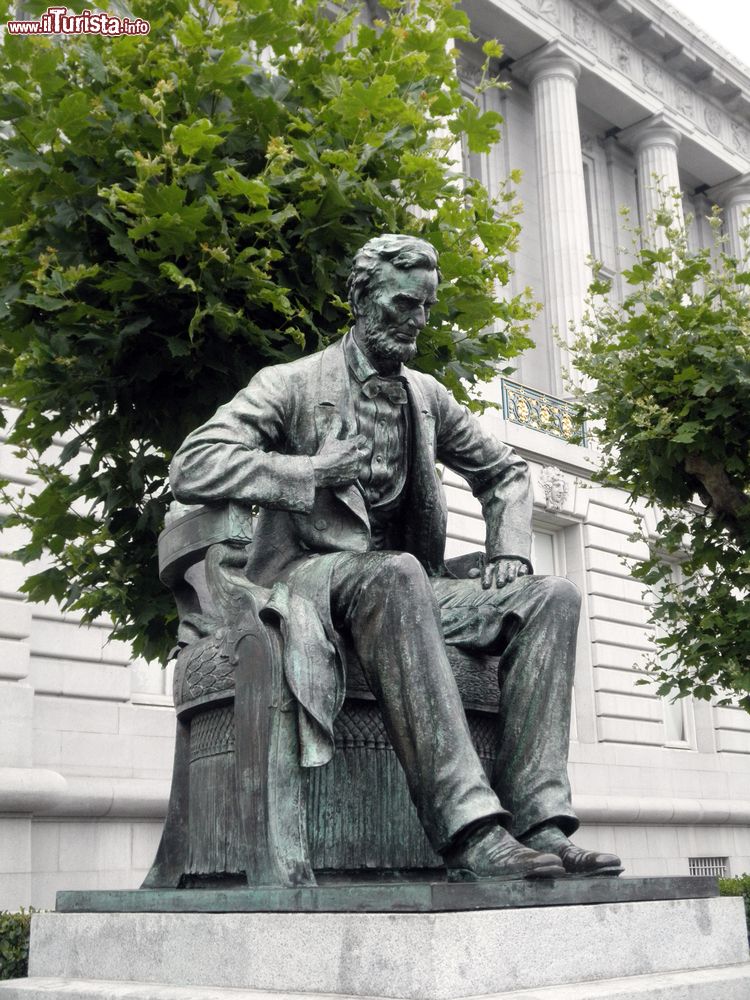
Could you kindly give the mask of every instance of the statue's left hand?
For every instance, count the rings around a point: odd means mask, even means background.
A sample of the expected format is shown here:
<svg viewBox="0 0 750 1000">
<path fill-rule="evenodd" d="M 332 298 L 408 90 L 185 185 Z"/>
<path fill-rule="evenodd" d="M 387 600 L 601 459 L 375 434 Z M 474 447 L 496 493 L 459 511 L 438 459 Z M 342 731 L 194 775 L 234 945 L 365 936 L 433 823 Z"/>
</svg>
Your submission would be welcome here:
<svg viewBox="0 0 750 1000">
<path fill-rule="evenodd" d="M 527 575 L 531 572 L 528 565 L 523 559 L 511 558 L 501 558 L 487 561 L 482 574 L 482 587 L 487 590 L 493 586 L 500 588 L 518 577 Z"/>
</svg>

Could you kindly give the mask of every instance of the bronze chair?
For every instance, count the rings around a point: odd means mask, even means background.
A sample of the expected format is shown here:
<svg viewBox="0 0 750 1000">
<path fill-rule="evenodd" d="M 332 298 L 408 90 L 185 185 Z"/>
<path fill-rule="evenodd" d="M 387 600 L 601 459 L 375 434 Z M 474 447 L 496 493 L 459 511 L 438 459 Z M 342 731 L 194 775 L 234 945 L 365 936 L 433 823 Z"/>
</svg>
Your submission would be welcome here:
<svg viewBox="0 0 750 1000">
<path fill-rule="evenodd" d="M 280 629 L 272 616 L 259 612 L 269 593 L 249 582 L 244 574 L 247 546 L 252 543 L 252 512 L 230 502 L 216 507 L 186 507 L 174 504 L 159 540 L 160 578 L 173 590 L 180 620 L 181 647 L 177 656 L 174 686 L 177 731 L 172 785 L 162 841 L 143 888 L 228 884 L 293 887 L 344 876 L 352 879 L 408 873 L 413 877 L 438 877 L 442 862 L 429 845 L 410 799 L 404 775 L 387 736 L 379 709 L 356 663 L 347 663 L 347 694 L 334 728 L 335 755 L 326 766 L 308 769 L 300 767 L 295 702 L 282 672 Z M 498 691 L 497 658 L 473 655 L 449 646 L 449 654 L 477 752 L 489 773 L 496 752 Z M 468 569 L 472 558 L 454 561 L 454 570 Z"/>
</svg>

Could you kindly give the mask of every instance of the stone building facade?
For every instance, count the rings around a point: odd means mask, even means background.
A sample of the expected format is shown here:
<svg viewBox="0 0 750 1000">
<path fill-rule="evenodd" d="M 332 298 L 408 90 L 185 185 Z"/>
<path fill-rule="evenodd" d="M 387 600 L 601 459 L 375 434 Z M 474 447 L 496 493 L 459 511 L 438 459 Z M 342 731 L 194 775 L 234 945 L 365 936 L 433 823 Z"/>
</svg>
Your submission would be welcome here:
<svg viewBox="0 0 750 1000">
<path fill-rule="evenodd" d="M 522 169 L 523 234 L 512 280 L 516 289 L 529 285 L 544 307 L 531 333 L 537 345 L 520 359 L 515 379 L 491 387 L 502 408 L 483 419 L 529 460 L 535 484 L 535 560 L 537 571 L 566 575 L 584 592 L 570 757 L 575 803 L 584 824 L 578 842 L 619 852 L 632 876 L 750 871 L 750 717 L 738 709 L 685 700 L 672 705 L 638 682 L 639 663 L 653 641 L 641 587 L 631 579 L 622 557 L 644 554 L 629 538 L 635 522 L 622 494 L 590 484 L 595 451 L 569 442 L 570 419 L 564 399 L 565 339 L 569 324 L 581 318 L 590 251 L 615 275 L 628 262 L 619 207 L 629 206 L 637 219 L 648 219 L 653 173 L 681 191 L 694 243 L 708 243 L 706 216 L 715 202 L 723 207 L 727 238 L 738 253 L 742 212 L 750 207 L 750 73 L 668 5 L 645 0 L 466 0 L 476 34 L 503 40 L 506 52 L 500 67 L 512 87 L 481 97 L 505 116 L 504 139 L 490 155 L 469 157 L 468 167 L 492 188 L 514 168 Z M 168 671 L 130 660 L 128 648 L 109 640 L 106 620 L 80 629 L 76 616 L 25 602 L 18 593 L 23 569 L 9 557 L 19 539 L 8 529 L 0 541 L 0 907 L 52 906 L 56 889 L 137 887 L 152 860 L 166 807 L 174 731 Z M 461 482 L 447 476 L 453 555 L 482 545 L 484 532 L 477 503 Z M 20 484 L 30 481 L 22 463 L 5 447 L 0 458 L 0 474 Z M 471 89 L 475 66 L 470 51 L 461 64 L 465 85 Z"/>
</svg>

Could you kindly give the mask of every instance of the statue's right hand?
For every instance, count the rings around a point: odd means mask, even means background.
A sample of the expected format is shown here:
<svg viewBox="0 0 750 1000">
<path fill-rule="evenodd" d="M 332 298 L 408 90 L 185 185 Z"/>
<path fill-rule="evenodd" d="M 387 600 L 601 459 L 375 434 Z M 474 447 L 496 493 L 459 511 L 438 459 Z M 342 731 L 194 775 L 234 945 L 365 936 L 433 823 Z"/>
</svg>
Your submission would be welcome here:
<svg viewBox="0 0 750 1000">
<path fill-rule="evenodd" d="M 354 437 L 342 440 L 335 438 L 326 438 L 317 454 L 311 457 L 314 470 L 316 487 L 333 487 L 349 485 L 357 479 L 366 448 L 366 437 L 360 434 Z"/>
</svg>

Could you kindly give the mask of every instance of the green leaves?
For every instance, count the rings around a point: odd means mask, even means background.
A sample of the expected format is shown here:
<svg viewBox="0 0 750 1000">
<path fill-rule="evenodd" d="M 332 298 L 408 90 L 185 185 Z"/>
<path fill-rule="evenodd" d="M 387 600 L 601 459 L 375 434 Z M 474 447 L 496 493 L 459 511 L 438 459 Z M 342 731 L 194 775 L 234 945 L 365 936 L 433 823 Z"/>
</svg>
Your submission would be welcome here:
<svg viewBox="0 0 750 1000">
<path fill-rule="evenodd" d="M 176 284 L 180 288 L 188 288 L 194 292 L 198 292 L 198 287 L 194 281 L 185 275 L 176 265 L 171 262 L 162 262 L 159 266 L 160 272 Z"/>
<path fill-rule="evenodd" d="M 492 146 L 499 141 L 500 136 L 499 127 L 502 123 L 502 116 L 496 112 L 481 112 L 473 102 L 467 102 L 457 113 L 450 124 L 450 130 L 455 135 L 465 135 L 471 152 L 489 152 Z"/>
<path fill-rule="evenodd" d="M 688 444 L 693 442 L 701 430 L 701 426 L 699 422 L 695 421 L 687 421 L 679 426 L 677 433 L 673 435 L 671 439 L 673 443 L 683 443 Z"/>
<path fill-rule="evenodd" d="M 176 184 L 165 186 L 158 186 L 146 185 L 143 189 L 141 202 L 144 214 L 150 216 L 159 216 L 165 214 L 179 214 L 185 202 L 187 191 Z M 136 211 L 139 206 L 137 200 L 134 204 Z"/>
<path fill-rule="evenodd" d="M 635 577 L 657 590 L 651 617 L 661 631 L 660 652 L 649 667 L 665 690 L 675 689 L 703 698 L 733 696 L 750 711 L 750 367 L 750 295 L 739 263 L 718 246 L 691 250 L 682 227 L 666 205 L 655 219 L 657 247 L 636 247 L 634 265 L 623 273 L 633 290 L 619 303 L 600 282 L 591 286 L 588 312 L 573 352 L 574 364 L 591 381 L 578 395 L 605 453 L 599 480 L 618 487 L 660 512 L 656 535 L 643 535 L 653 555 L 631 569 Z M 665 557 L 679 561 L 679 575 Z"/>
<path fill-rule="evenodd" d="M 223 137 L 212 130 L 213 126 L 209 119 L 201 118 L 190 125 L 177 124 L 171 131 L 171 138 L 185 155 L 191 157 L 200 151 L 211 152 L 224 141 Z"/>
<path fill-rule="evenodd" d="M 268 207 L 271 190 L 262 180 L 247 178 L 234 168 L 230 167 L 224 170 L 218 171 L 214 174 L 219 194 L 232 195 L 243 197 L 252 206 Z"/>
<path fill-rule="evenodd" d="M 647 266 L 637 262 L 632 268 L 623 270 L 623 275 L 628 283 L 632 285 L 637 285 L 647 283 L 653 279 L 655 271 L 653 266 Z"/>
<path fill-rule="evenodd" d="M 21 978 L 27 976 L 31 918 L 33 910 L 26 911 L 22 908 L 19 912 L 0 911 L 0 980 Z"/>
<path fill-rule="evenodd" d="M 49 124 L 64 133 L 73 142 L 88 126 L 87 116 L 89 111 L 90 97 L 84 91 L 75 91 L 64 96 L 51 111 L 48 120 Z"/>
<path fill-rule="evenodd" d="M 434 242 L 446 277 L 416 361 L 469 403 L 469 388 L 495 375 L 497 363 L 528 346 L 525 331 L 533 309 L 526 298 L 495 294 L 509 279 L 508 257 L 518 238 L 517 206 L 510 188 L 491 193 L 458 173 L 448 150 L 457 137 L 479 152 L 498 140 L 500 116 L 483 112 L 462 93 L 456 72 L 454 41 L 471 42 L 467 17 L 452 0 L 389 1 L 387 17 L 374 24 L 344 3 L 321 5 L 313 0 L 216 0 L 209 8 L 182 0 L 134 0 L 133 13 L 152 22 L 149 37 L 38 39 L 0 46 L 0 119 L 11 122 L 0 155 L 0 394 L 20 410 L 11 441 L 35 466 L 42 489 L 17 516 L 30 535 L 19 556 L 31 561 L 46 553 L 52 566 L 29 578 L 26 591 L 37 600 L 53 598 L 91 618 L 107 612 L 115 622 L 115 634 L 151 658 L 173 646 L 174 600 L 158 581 L 155 544 L 169 499 L 167 459 L 187 433 L 246 383 L 258 368 L 319 350 L 349 327 L 345 282 L 351 257 L 370 236 L 383 231 L 409 231 Z M 81 435 L 57 464 L 39 464 L 37 459 L 68 433 Z M 501 48 L 486 41 L 484 57 L 497 59 Z"/>
</svg>

